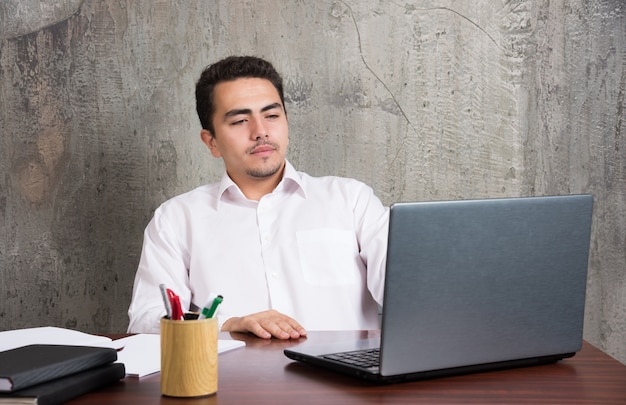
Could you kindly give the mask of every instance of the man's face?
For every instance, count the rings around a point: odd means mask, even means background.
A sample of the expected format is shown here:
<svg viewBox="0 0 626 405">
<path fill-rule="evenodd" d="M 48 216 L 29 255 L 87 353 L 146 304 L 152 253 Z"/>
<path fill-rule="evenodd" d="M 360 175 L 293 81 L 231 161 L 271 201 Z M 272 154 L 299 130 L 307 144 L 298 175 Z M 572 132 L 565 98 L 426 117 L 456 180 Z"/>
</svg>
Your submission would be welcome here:
<svg viewBox="0 0 626 405">
<path fill-rule="evenodd" d="M 261 180 L 272 176 L 281 171 L 284 165 L 286 149 L 288 144 L 288 127 L 286 115 L 277 90 L 268 80 L 256 78 L 242 78 L 217 84 L 214 89 L 214 100 L 215 112 L 213 118 L 215 136 L 210 136 L 207 130 L 202 130 L 202 139 L 210 149 L 213 156 L 223 158 L 229 176 L 237 183 L 256 179 Z"/>
</svg>

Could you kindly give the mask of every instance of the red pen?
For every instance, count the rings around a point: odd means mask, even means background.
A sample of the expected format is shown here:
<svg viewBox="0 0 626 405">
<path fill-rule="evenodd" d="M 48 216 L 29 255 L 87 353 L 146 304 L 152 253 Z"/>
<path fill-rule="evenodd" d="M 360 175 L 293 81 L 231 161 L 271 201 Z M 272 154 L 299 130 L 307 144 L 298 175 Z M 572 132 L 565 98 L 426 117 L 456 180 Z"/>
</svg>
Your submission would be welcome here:
<svg viewBox="0 0 626 405">
<path fill-rule="evenodd" d="M 167 291 L 168 296 L 171 304 L 172 312 L 171 319 L 174 320 L 183 320 L 184 318 L 179 296 L 175 294 L 172 290 L 168 288 Z"/>
</svg>

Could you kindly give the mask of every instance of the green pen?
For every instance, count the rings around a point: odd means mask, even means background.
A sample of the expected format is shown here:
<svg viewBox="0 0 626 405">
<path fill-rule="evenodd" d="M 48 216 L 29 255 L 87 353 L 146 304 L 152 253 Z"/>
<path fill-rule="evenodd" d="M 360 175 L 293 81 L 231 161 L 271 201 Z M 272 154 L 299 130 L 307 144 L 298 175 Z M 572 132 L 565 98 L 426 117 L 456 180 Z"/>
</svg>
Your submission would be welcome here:
<svg viewBox="0 0 626 405">
<path fill-rule="evenodd" d="M 211 306 L 209 307 L 211 308 L 204 307 L 201 312 L 198 318 L 198 319 L 211 318 L 213 317 L 216 311 L 218 306 L 220 305 L 223 300 L 223 296 L 222 295 L 218 295 L 213 301 Z"/>
</svg>

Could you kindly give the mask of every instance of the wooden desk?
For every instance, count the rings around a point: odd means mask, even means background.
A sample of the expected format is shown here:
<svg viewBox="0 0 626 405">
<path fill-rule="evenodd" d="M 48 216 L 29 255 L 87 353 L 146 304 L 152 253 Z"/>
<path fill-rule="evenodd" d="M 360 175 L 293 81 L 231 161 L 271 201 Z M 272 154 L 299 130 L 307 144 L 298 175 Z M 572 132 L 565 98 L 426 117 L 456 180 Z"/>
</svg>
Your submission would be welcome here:
<svg viewBox="0 0 626 405">
<path fill-rule="evenodd" d="M 585 342 L 582 350 L 574 357 L 555 364 L 382 386 L 369 385 L 358 380 L 291 361 L 281 352 L 284 348 L 302 343 L 298 341 L 261 340 L 245 334 L 221 334 L 220 338 L 232 338 L 246 341 L 248 346 L 219 355 L 219 392 L 214 396 L 191 400 L 162 397 L 160 393 L 160 373 L 139 379 L 128 378 L 105 389 L 85 395 L 70 402 L 71 405 L 86 404 L 198 404 L 368 404 L 372 403 L 397 404 L 422 403 L 435 404 L 467 403 L 598 404 L 626 404 L 626 366 Z M 307 340 L 324 342 L 350 338 L 377 336 L 378 332 L 311 332 Z"/>
</svg>

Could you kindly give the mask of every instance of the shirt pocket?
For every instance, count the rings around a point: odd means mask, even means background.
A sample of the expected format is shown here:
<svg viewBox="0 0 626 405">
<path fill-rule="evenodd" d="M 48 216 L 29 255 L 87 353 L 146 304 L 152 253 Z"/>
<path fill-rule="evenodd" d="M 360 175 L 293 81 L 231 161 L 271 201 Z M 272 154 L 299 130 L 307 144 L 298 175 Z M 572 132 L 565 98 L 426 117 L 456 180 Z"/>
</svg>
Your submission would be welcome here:
<svg viewBox="0 0 626 405">
<path fill-rule="evenodd" d="M 360 281 L 360 273 L 358 263 L 359 258 L 356 239 L 353 231 L 333 229 L 315 229 L 317 230 L 298 231 L 296 235 L 300 257 L 300 263 L 304 279 L 309 284 L 321 286 L 356 284 Z"/>
</svg>

